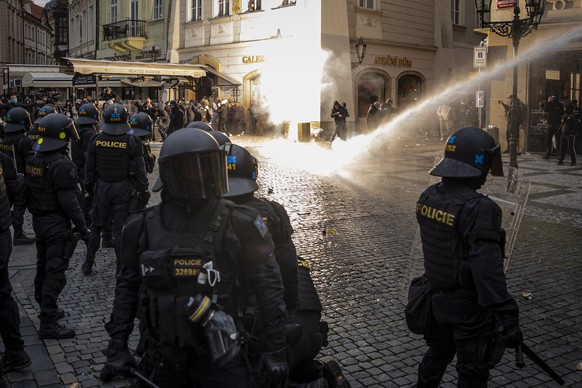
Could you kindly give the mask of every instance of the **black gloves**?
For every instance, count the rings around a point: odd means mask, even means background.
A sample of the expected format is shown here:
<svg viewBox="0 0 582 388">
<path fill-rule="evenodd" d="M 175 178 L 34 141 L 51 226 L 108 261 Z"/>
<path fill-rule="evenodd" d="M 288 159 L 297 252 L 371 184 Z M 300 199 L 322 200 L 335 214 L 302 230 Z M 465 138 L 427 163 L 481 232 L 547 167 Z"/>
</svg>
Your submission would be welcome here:
<svg viewBox="0 0 582 388">
<path fill-rule="evenodd" d="M 274 388 L 281 387 L 287 387 L 289 370 L 286 358 L 286 351 L 284 348 L 277 351 L 271 352 L 264 351 L 259 362 L 259 368 L 258 372 L 262 387 Z"/>
<path fill-rule="evenodd" d="M 94 196 L 94 185 L 92 184 L 86 184 L 84 187 L 85 191 L 84 195 L 85 201 L 90 202 L 91 202 Z"/>
<path fill-rule="evenodd" d="M 518 319 L 514 317 L 506 317 L 500 316 L 498 325 L 499 338 L 502 343 L 508 348 L 516 348 L 523 340 L 523 335 L 519 326 Z"/>
<path fill-rule="evenodd" d="M 134 356 L 129 351 L 127 347 L 127 342 L 118 340 L 111 339 L 108 348 L 103 352 L 107 359 L 106 363 L 103 368 L 100 375 L 100 379 L 105 382 L 110 381 L 115 376 L 128 376 L 131 374 L 130 369 L 135 367 L 136 363 Z"/>
<path fill-rule="evenodd" d="M 151 195 L 148 190 L 141 192 L 139 195 L 136 207 L 138 209 L 144 209 L 147 205 L 151 196 Z"/>
<path fill-rule="evenodd" d="M 86 227 L 82 228 L 79 228 L 78 233 L 79 237 L 82 241 L 86 242 L 89 240 L 90 230 Z"/>
</svg>

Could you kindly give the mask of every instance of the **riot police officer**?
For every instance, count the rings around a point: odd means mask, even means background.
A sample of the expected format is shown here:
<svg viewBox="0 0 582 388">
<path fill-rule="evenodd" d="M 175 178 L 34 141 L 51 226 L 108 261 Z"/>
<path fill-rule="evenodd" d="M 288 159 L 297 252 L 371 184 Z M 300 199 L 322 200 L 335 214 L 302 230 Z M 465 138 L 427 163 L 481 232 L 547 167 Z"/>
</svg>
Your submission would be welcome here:
<svg viewBox="0 0 582 388">
<path fill-rule="evenodd" d="M 500 361 L 504 347 L 516 347 L 523 338 L 518 323 L 518 305 L 508 292 L 503 267 L 504 234 L 501 228 L 501 210 L 495 202 L 477 191 L 485 182 L 490 171 L 492 175 L 503 175 L 499 146 L 490 135 L 478 128 L 467 127 L 455 131 L 447 141 L 443 160 L 430 171 L 431 175 L 442 177 L 441 182 L 429 187 L 421 194 L 416 207 L 416 212 L 423 247 L 425 273 L 432 295 L 433 322 L 425 336 L 428 348 L 418 369 L 418 387 L 438 387 L 447 366 L 457 353 L 458 387 L 486 387 L 490 368 Z"/>
<path fill-rule="evenodd" d="M 51 105 L 46 105 L 39 108 L 37 112 L 37 117 L 27 135 L 31 143 L 31 146 L 35 144 L 38 140 L 40 136 L 39 135 L 37 129 L 38 124 L 45 116 L 49 114 L 56 113 L 54 109 Z"/>
<path fill-rule="evenodd" d="M 118 276 L 113 311 L 106 327 L 111 337 L 105 371 L 121 374 L 135 361 L 127 348 L 127 340 L 132 331 L 137 305 L 141 304 L 140 318 L 145 321 L 151 336 L 156 341 L 153 380 L 157 385 L 165 387 L 245 387 L 252 386 L 252 377 L 239 347 L 234 319 L 237 315 L 239 298 L 249 284 L 257 296 L 257 305 L 263 318 L 267 341 L 267 349 L 261 363 L 262 371 L 268 386 L 284 386 L 287 374 L 285 360 L 284 321 L 286 317 L 281 280 L 273 253 L 273 243 L 267 228 L 258 213 L 251 208 L 238 206 L 221 198 L 227 189 L 225 153 L 208 133 L 197 129 L 184 128 L 169 135 L 164 142 L 159 155 L 159 178 L 153 190 L 161 190 L 162 203 L 146 210 L 133 214 L 128 220 L 122 232 L 123 247 L 121 272 Z"/>
<path fill-rule="evenodd" d="M 32 125 L 30 114 L 27 110 L 21 107 L 16 107 L 9 110 L 6 115 L 3 139 L 0 145 L 0 150 L 9 157 L 14 160 L 18 173 L 25 174 L 26 160 L 32 153 L 32 142 L 27 138 L 26 134 Z M 35 238 L 27 236 L 23 231 L 24 213 L 26 209 L 24 196 L 15 199 L 13 204 L 12 219 L 12 225 L 14 229 L 13 245 L 23 245 L 35 243 Z"/>
<path fill-rule="evenodd" d="M 78 110 L 78 117 L 75 121 L 75 125 L 80 139 L 72 141 L 71 148 L 71 158 L 73 162 L 77 167 L 78 177 L 83 189 L 81 192 L 81 198 L 80 203 L 86 220 L 90 224 L 90 212 L 91 202 L 86 195 L 84 184 L 85 172 L 86 155 L 89 144 L 92 139 L 98 132 L 97 128 L 99 121 L 99 113 L 96 107 L 93 103 L 87 103 L 80 106 Z M 111 244 L 114 243 L 110 236 Z"/>
<path fill-rule="evenodd" d="M 78 200 L 78 184 L 75 166 L 68 157 L 68 144 L 72 135 L 76 137 L 76 131 L 71 120 L 63 114 L 54 113 L 48 115 L 40 121 L 37 127 L 40 137 L 34 147 L 36 154 L 28 159 L 26 167 L 27 197 L 27 206 L 33 218 L 33 227 L 36 234 L 37 262 L 36 275 L 34 280 L 35 298 L 41 309 L 39 336 L 45 339 L 52 338 L 57 339 L 74 337 L 75 331 L 58 323 L 57 319 L 63 316 L 62 310 L 58 309 L 57 300 L 66 283 L 65 272 L 68 268 L 69 260 L 73 253 L 77 240 L 72 232 L 71 220 L 82 239 L 87 239 L 89 233 Z"/>
<path fill-rule="evenodd" d="M 128 112 L 124 106 L 114 102 L 103 111 L 102 132 L 91 140 L 87 150 L 87 158 L 85 168 L 85 189 L 90 197 L 94 196 L 91 214 L 91 234 L 86 259 L 82 266 L 82 270 L 85 275 L 90 275 L 100 243 L 100 234 L 110 217 L 113 223 L 113 232 L 115 236 L 119 236 L 123 225 L 128 217 L 131 195 L 132 179 L 145 207 L 149 199 L 148 182 L 145 170 L 143 155 L 143 147 L 139 138 L 127 133 L 130 129 Z M 120 241 L 115 239 L 115 250 L 118 266 L 120 251 Z"/>
<path fill-rule="evenodd" d="M 327 324 L 321 320 L 322 305 L 310 274 L 310 267 L 306 259 L 298 257 L 292 238 L 293 229 L 287 212 L 281 203 L 254 196 L 257 190 L 258 160 L 245 148 L 236 144 L 226 144 L 229 191 L 223 195 L 233 202 L 254 208 L 260 213 L 270 232 L 275 244 L 275 256 L 280 269 L 284 288 L 284 298 L 289 314 L 286 329 L 288 349 L 288 362 L 291 367 L 290 376 L 294 383 L 309 383 L 325 376 L 331 387 L 350 387 L 349 383 L 345 379 L 337 362 L 330 360 L 326 364 L 315 359 L 322 347 L 327 345 Z M 244 315 L 246 328 L 252 336 L 261 338 L 259 316 L 254 316 L 252 296 L 248 303 L 248 308 Z M 258 343 L 258 349 L 251 344 L 249 351 L 260 353 L 262 345 Z M 215 135 L 219 138 L 226 137 L 222 132 L 214 131 L 210 135 Z"/>
<path fill-rule="evenodd" d="M 153 173 L 155 165 L 156 158 L 151 149 L 150 141 L 152 137 L 153 129 L 153 121 L 147 113 L 143 112 L 139 112 L 132 115 L 130 119 L 130 123 L 131 129 L 129 133 L 139 137 L 141 139 L 143 148 L 143 154 L 146 172 L 150 174 Z"/>
<path fill-rule="evenodd" d="M 0 365 L 0 375 L 11 370 L 23 369 L 31 364 L 31 360 L 24 348 L 24 343 L 21 335 L 19 311 L 18 306 L 12 295 L 12 290 L 9 275 L 9 260 L 12 249 L 12 237 L 9 229 L 12 223 L 10 212 L 11 202 L 25 190 L 24 182 L 18 179 L 13 160 L 0 152 L 0 317 L 0 333 L 5 348 Z"/>
</svg>

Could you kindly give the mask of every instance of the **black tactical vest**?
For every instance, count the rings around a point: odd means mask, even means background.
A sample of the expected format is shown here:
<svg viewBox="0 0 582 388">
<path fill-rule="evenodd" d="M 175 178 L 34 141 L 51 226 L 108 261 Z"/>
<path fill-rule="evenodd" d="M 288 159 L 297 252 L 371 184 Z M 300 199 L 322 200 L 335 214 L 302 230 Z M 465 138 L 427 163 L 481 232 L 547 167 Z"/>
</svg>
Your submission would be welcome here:
<svg viewBox="0 0 582 388">
<path fill-rule="evenodd" d="M 135 145 L 131 141 L 131 135 L 127 134 L 116 136 L 102 132 L 95 139 L 95 147 L 96 169 L 99 178 L 105 181 L 112 182 L 121 181 L 129 179 L 130 146 Z"/>
<path fill-rule="evenodd" d="M 163 228 L 161 204 L 150 209 L 145 213 L 145 232 L 147 236 L 147 249 L 139 256 L 143 294 L 141 298 L 144 314 L 151 327 L 153 335 L 161 346 L 180 347 L 194 347 L 198 354 L 204 351 L 205 342 L 202 326 L 189 320 L 186 311 L 189 299 L 203 293 L 212 299 L 212 287 L 198 285 L 198 277 L 203 265 L 212 259 L 216 270 L 215 237 L 222 232 L 222 226 L 226 224 L 224 200 L 220 200 L 205 231 L 200 233 L 174 234 Z M 221 276 L 221 283 L 225 281 Z"/>
<path fill-rule="evenodd" d="M 421 196 L 416 206 L 417 220 L 419 224 L 423 250 L 425 271 L 431 289 L 439 291 L 451 289 L 458 287 L 465 282 L 466 274 L 461 272 L 467 270 L 466 264 L 468 259 L 468 249 L 458 229 L 458 217 L 466 202 L 483 195 L 467 187 L 458 185 L 459 190 L 450 190 L 445 194 L 437 189 L 438 184 L 428 188 Z"/>
<path fill-rule="evenodd" d="M 28 158 L 26 168 L 27 205 L 27 207 L 32 215 L 41 215 L 52 212 L 63 212 L 58 200 L 57 193 L 54 186 L 49 179 L 49 170 L 52 163 L 57 163 L 58 160 L 66 157 L 57 155 L 51 156 L 49 160 L 45 160 L 44 155 L 40 153 Z"/>
<path fill-rule="evenodd" d="M 9 229 L 12 223 L 12 221 L 10 209 L 11 207 L 4 178 L 4 171 L 2 163 L 0 163 L 0 231 L 5 231 Z"/>
<path fill-rule="evenodd" d="M 23 173 L 26 167 L 26 162 L 19 151 L 19 143 L 24 136 L 18 132 L 17 137 L 6 135 L 0 144 L 0 151 L 11 158 L 13 160 L 15 160 L 16 166 L 18 172 Z"/>
<path fill-rule="evenodd" d="M 79 140 L 75 140 L 71 142 L 71 159 L 76 166 L 78 170 L 80 176 L 84 176 L 84 168 L 86 159 L 86 155 L 85 155 L 88 142 L 85 138 L 94 136 L 94 134 L 91 127 L 83 126 L 78 127 Z"/>
</svg>

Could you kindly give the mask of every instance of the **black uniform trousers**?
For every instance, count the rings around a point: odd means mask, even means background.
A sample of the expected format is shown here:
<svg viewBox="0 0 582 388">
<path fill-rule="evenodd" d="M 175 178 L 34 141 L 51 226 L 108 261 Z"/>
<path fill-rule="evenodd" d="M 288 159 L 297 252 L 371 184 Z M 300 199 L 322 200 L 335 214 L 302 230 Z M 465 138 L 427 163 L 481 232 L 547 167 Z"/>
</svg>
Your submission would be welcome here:
<svg viewBox="0 0 582 388">
<path fill-rule="evenodd" d="M 18 201 L 13 204 L 12 213 L 12 224 L 15 232 L 15 236 L 22 235 L 23 231 L 24 215 L 26 207 L 23 201 Z"/>
<path fill-rule="evenodd" d="M 37 256 L 36 275 L 34 281 L 35 300 L 39 303 L 41 311 L 41 325 L 50 324 L 57 321 L 56 315 L 58 307 L 57 301 L 59 296 L 66 284 L 66 279 L 65 272 L 68 268 L 69 262 L 69 258 L 65 257 L 65 246 L 67 237 L 71 230 L 71 224 L 68 217 L 58 212 L 48 213 L 41 216 L 33 215 L 33 228 L 37 238 L 36 240 Z"/>
<path fill-rule="evenodd" d="M 559 136 L 557 132 L 560 126 L 560 125 L 559 121 L 558 123 L 548 124 L 546 128 L 547 133 L 546 134 L 546 150 L 545 157 L 550 157 L 552 153 L 553 145 L 553 141 L 554 135 L 556 138 L 556 148 L 560 147 L 559 146 Z"/>
<path fill-rule="evenodd" d="M 0 325 L 0 333 L 7 353 L 23 349 L 23 341 L 21 337 L 19 312 L 17 304 L 12 295 L 12 290 L 9 275 L 9 260 L 12 250 L 12 238 L 9 229 L 0 232 Z"/>
<path fill-rule="evenodd" d="M 432 297 L 433 324 L 430 331 L 425 337 L 426 342 L 429 347 L 419 366 L 417 387 L 422 388 L 438 387 L 449 363 L 457 356 L 458 387 L 467 388 L 475 388 L 486 387 L 489 376 L 489 370 L 493 367 L 488 360 L 487 345 L 494 335 L 494 318 L 492 313 L 484 310 L 477 304 L 476 297 L 471 291 L 457 289 L 452 291 L 437 293 Z"/>
<path fill-rule="evenodd" d="M 131 183 L 127 180 L 112 182 L 107 182 L 98 178 L 95 190 L 95 195 L 91 212 L 91 217 L 92 223 L 88 249 L 90 257 L 94 257 L 100 246 L 101 242 L 101 233 L 106 227 L 109 221 L 112 220 L 113 228 L 113 234 L 116 236 L 121 236 L 121 231 L 123 226 L 129 215 L 129 207 L 131 196 Z M 119 263 L 121 239 L 116 239 L 115 244 L 115 251 L 118 264 Z"/>
</svg>

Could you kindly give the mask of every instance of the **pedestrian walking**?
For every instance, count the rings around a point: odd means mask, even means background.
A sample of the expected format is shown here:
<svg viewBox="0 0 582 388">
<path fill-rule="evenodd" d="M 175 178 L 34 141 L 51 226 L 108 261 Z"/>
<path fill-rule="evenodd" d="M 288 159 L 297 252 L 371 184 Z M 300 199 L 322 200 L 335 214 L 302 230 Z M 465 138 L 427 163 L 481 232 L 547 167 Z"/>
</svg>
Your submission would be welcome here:
<svg viewBox="0 0 582 388">
<path fill-rule="evenodd" d="M 565 105 L 565 113 L 562 119 L 561 125 L 556 135 L 559 139 L 559 156 L 558 165 L 563 165 L 566 152 L 567 149 L 571 158 L 570 166 L 576 166 L 576 151 L 575 146 L 577 131 L 581 124 L 580 119 L 574 109 L 574 105 L 570 103 Z"/>
<path fill-rule="evenodd" d="M 71 220 L 81 237 L 85 242 L 89 234 L 78 199 L 78 183 L 75 164 L 68 158 L 68 146 L 70 138 L 77 135 L 72 121 L 63 114 L 55 113 L 48 115 L 38 123 L 40 137 L 34 147 L 36 154 L 27 160 L 27 206 L 32 216 L 33 227 L 36 234 L 37 262 L 34 284 L 35 299 L 40 306 L 40 320 L 39 337 L 45 339 L 57 339 L 75 337 L 75 330 L 60 324 L 56 321 L 64 316 L 63 310 L 58 308 L 58 298 L 66 284 L 65 272 L 68 268 L 77 240 L 72 233 Z"/>
<path fill-rule="evenodd" d="M 554 137 L 557 149 L 559 141 L 557 133 L 560 127 L 563 114 L 564 114 L 564 107 L 559 100 L 557 94 L 553 94 L 548 97 L 547 101 L 542 104 L 541 108 L 545 113 L 547 122 L 546 129 L 546 151 L 543 159 L 549 159 L 553 153 Z"/>
<path fill-rule="evenodd" d="M 177 102 L 173 99 L 170 103 L 170 119 L 169 124 L 166 131 L 167 135 L 169 135 L 175 131 L 179 129 L 184 128 L 185 125 L 184 120 L 184 112 Z"/>
<path fill-rule="evenodd" d="M 129 208 L 132 191 L 132 179 L 136 186 L 141 199 L 146 205 L 150 197 L 143 156 L 143 147 L 139 138 L 127 133 L 130 129 L 128 112 L 124 106 L 114 102 L 103 111 L 102 132 L 93 138 L 88 147 L 85 169 L 85 189 L 89 197 L 93 197 L 93 204 L 91 212 L 91 231 L 86 258 L 82 266 L 82 270 L 85 275 L 90 275 L 94 264 L 95 256 L 100 247 L 101 232 L 110 218 L 112 220 L 114 237 L 120 236 L 122 228 L 129 214 Z M 115 238 L 115 250 L 118 268 L 119 264 L 121 241 Z"/>
<path fill-rule="evenodd" d="M 273 252 L 273 243 L 267 228 L 258 213 L 251 208 L 236 206 L 220 197 L 227 191 L 226 154 L 206 131 L 186 127 L 175 132 L 165 140 L 159 155 L 159 178 L 153 190 L 162 190 L 162 202 L 146 211 L 132 215 L 123 229 L 123 251 L 111 318 L 106 327 L 111 338 L 107 352 L 108 358 L 101 377 L 107 379 L 114 374 L 126 374 L 135 361 L 127 346 L 139 303 L 142 310 L 138 316 L 146 323 L 150 339 L 155 342 L 152 381 L 161 387 L 244 387 L 253 386 L 251 373 L 239 344 L 234 318 L 238 316 L 238 300 L 248 285 L 253 289 L 268 338 L 267 349 L 260 366 L 268 386 L 286 386 L 287 366 L 283 357 L 285 341 L 283 332 L 286 313 L 280 276 Z"/>
<path fill-rule="evenodd" d="M 489 370 L 499 363 L 505 348 L 515 348 L 522 340 L 517 303 L 508 292 L 503 267 L 504 234 L 501 228 L 502 211 L 494 201 L 476 191 L 485 183 L 489 171 L 494 175 L 502 175 L 502 165 L 499 147 L 491 136 L 479 128 L 466 127 L 455 131 L 448 139 L 442 161 L 430 171 L 431 175 L 441 177 L 441 182 L 431 186 L 421 194 L 416 206 L 416 212 L 424 255 L 425 274 L 430 288 L 433 320 L 424 336 L 428 347 L 419 366 L 417 387 L 438 387 L 449 363 L 457 356 L 458 387 L 485 387 L 489 378 Z"/>
</svg>

